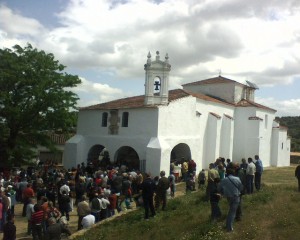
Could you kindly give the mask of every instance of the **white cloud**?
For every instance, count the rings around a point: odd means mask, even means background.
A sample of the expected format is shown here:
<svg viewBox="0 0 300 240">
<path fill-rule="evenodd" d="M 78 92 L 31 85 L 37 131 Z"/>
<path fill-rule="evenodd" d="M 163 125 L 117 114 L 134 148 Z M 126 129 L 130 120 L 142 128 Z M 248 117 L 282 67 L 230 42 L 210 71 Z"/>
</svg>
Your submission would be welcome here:
<svg viewBox="0 0 300 240">
<path fill-rule="evenodd" d="M 79 106 L 81 107 L 95 104 L 104 102 L 109 101 L 120 98 L 124 97 L 127 95 L 121 89 L 113 88 L 106 84 L 104 84 L 92 82 L 86 79 L 81 77 L 80 80 L 81 78 L 82 83 L 73 89 L 72 90 L 80 96 Z"/>
<path fill-rule="evenodd" d="M 282 116 L 300 116 L 300 98 L 296 99 L 292 99 L 284 100 L 280 101 L 275 99 L 272 97 L 268 98 L 256 98 L 256 100 L 257 102 L 274 109 L 278 111 L 277 112 L 276 115 L 281 117 Z"/>
<path fill-rule="evenodd" d="M 161 51 L 161 56 L 168 52 L 172 67 L 170 88 L 177 87 L 184 83 L 202 79 L 217 75 L 220 68 L 225 77 L 232 77 L 236 80 L 243 80 L 247 79 L 261 86 L 283 84 L 291 84 L 300 73 L 298 52 L 300 52 L 300 1 L 288 0 L 259 0 L 251 1 L 229 0 L 167 0 L 163 1 L 147 0 L 83 0 L 70 0 L 64 9 L 56 13 L 59 24 L 53 24 L 53 29 L 47 29 L 36 19 L 22 16 L 22 8 L 17 13 L 4 5 L 0 5 L 0 36 L 2 45 L 8 47 L 29 42 L 34 46 L 54 54 L 60 62 L 72 69 L 97 70 L 98 75 L 112 73 L 111 79 L 117 81 L 144 78 L 143 66 L 146 61 L 146 57 L 149 49 L 154 56 L 156 50 Z M 113 97 L 125 95 L 122 91 L 100 83 L 94 84 L 86 80 L 86 85 L 81 86 L 81 94 L 85 88 L 94 98 L 85 102 L 109 100 Z"/>
</svg>

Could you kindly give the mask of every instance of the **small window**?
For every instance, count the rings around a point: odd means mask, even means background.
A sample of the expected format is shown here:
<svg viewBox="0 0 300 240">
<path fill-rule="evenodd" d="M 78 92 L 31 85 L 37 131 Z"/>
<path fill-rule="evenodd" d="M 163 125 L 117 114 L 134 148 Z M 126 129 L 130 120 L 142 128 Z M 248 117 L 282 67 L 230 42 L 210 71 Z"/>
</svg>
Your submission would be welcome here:
<svg viewBox="0 0 300 240">
<path fill-rule="evenodd" d="M 127 112 L 123 112 L 122 117 L 122 127 L 128 127 L 128 123 L 129 113 Z"/>
<path fill-rule="evenodd" d="M 106 113 L 105 111 L 102 115 L 102 127 L 107 127 L 108 115 L 107 111 Z"/>
</svg>

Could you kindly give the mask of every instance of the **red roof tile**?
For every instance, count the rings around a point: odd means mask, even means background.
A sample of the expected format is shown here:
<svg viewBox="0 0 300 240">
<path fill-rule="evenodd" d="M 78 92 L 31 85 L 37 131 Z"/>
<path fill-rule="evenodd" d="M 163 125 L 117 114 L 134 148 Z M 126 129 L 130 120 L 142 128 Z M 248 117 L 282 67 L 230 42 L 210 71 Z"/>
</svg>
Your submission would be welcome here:
<svg viewBox="0 0 300 240">
<path fill-rule="evenodd" d="M 138 108 L 146 108 L 157 107 L 157 105 L 144 105 L 144 95 L 139 95 L 141 96 L 137 96 L 131 97 L 115 100 L 108 102 L 80 108 L 80 110 L 93 110 L 108 109 L 117 109 Z M 170 90 L 169 93 L 169 102 L 171 102 L 178 99 L 190 96 L 193 96 L 199 99 L 224 104 L 232 105 L 232 104 L 224 102 L 214 98 L 198 93 L 194 93 L 181 89 L 176 89 L 174 90 Z"/>
<path fill-rule="evenodd" d="M 236 104 L 236 106 L 241 107 L 255 107 L 263 109 L 270 110 L 276 112 L 276 110 L 265 106 L 251 101 L 250 100 L 242 99 L 241 101 Z"/>
<path fill-rule="evenodd" d="M 221 119 L 221 116 L 215 113 L 211 112 L 210 113 L 210 114 L 218 119 Z"/>
<path fill-rule="evenodd" d="M 212 78 L 210 78 L 205 80 L 195 81 L 197 82 L 188 83 L 181 86 L 185 86 L 202 85 L 210 84 L 223 83 L 234 83 L 245 86 L 249 87 L 246 85 L 233 80 L 220 76 Z"/>
<path fill-rule="evenodd" d="M 262 121 L 263 119 L 256 116 L 253 116 L 248 118 L 250 120 L 258 120 Z"/>
</svg>

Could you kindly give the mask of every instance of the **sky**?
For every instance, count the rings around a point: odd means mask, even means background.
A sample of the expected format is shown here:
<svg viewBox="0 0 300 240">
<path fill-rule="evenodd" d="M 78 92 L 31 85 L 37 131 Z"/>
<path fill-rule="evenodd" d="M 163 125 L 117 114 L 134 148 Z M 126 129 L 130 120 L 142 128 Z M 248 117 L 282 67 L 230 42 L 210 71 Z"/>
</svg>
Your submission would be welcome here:
<svg viewBox="0 0 300 240">
<path fill-rule="evenodd" d="M 214 77 L 220 75 L 242 83 L 247 80 L 256 84 L 259 88 L 255 94 L 255 101 L 277 110 L 276 116 L 300 116 L 300 0 L 254 0 L 250 1 L 236 0 L 42 0 L 0 0 L 0 48 L 10 48 L 17 44 L 24 46 L 29 43 L 36 48 L 55 55 L 56 59 L 66 67 L 65 72 L 80 76 L 82 83 L 74 89 L 80 98 L 78 105 L 82 107 L 130 96 L 143 95 L 145 78 L 144 67 L 149 51 L 154 59 L 156 50 L 163 58 L 167 52 L 171 66 L 169 89 L 181 88 L 182 84 Z"/>
</svg>

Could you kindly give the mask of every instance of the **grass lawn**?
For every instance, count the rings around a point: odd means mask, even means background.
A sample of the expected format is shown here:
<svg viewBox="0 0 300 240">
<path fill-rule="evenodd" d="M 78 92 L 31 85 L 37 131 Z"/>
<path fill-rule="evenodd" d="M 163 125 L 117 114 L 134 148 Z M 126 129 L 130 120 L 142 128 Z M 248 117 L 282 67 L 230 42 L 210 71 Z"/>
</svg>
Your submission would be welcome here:
<svg viewBox="0 0 300 240">
<path fill-rule="evenodd" d="M 101 224 L 94 228 L 88 231 L 83 235 L 76 238 L 78 240 L 88 239 L 95 240 L 105 239 L 106 240 L 114 239 L 145 240 L 149 239 L 153 240 L 162 239 L 198 239 L 227 240 L 236 239 L 261 239 L 268 240 L 283 239 L 296 240 L 300 239 L 300 194 L 297 190 L 297 182 L 294 176 L 295 166 L 290 167 L 265 169 L 262 178 L 263 185 L 262 190 L 251 195 L 247 195 L 243 196 L 243 216 L 241 221 L 234 223 L 234 231 L 229 233 L 223 230 L 225 223 L 226 214 L 228 209 L 226 198 L 220 201 L 220 205 L 223 215 L 222 219 L 216 223 L 211 223 L 210 218 L 210 204 L 204 201 L 204 191 L 202 190 L 167 201 L 167 211 L 159 212 L 156 217 L 147 221 L 143 220 L 143 208 L 118 217 L 111 221 Z"/>
</svg>

